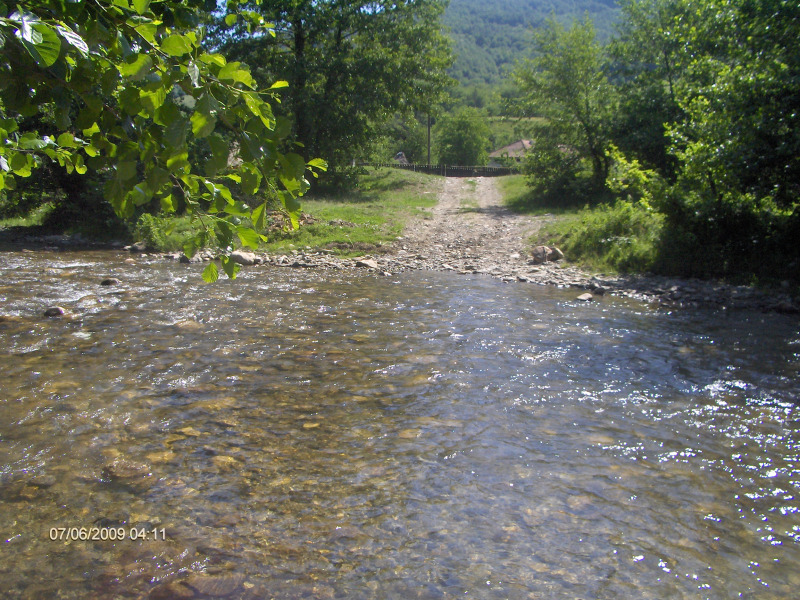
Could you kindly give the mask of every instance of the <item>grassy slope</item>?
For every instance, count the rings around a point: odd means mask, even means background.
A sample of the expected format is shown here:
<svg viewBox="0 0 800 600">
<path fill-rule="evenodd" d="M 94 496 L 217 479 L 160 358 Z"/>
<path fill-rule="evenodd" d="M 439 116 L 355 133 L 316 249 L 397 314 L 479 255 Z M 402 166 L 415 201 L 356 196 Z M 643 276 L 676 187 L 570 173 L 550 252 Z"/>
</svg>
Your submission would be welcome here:
<svg viewBox="0 0 800 600">
<path fill-rule="evenodd" d="M 638 204 L 605 198 L 583 199 L 573 199 L 567 198 L 547 199 L 534 196 L 526 185 L 523 175 L 500 178 L 500 188 L 507 205 L 515 211 L 535 215 L 557 215 L 556 219 L 544 225 L 537 235 L 529 240 L 530 245 L 553 245 L 562 249 L 569 260 L 589 269 L 607 272 L 645 272 L 653 269 L 658 258 L 658 249 L 663 223 L 663 216 Z"/>
<path fill-rule="evenodd" d="M 273 231 L 268 234 L 269 242 L 262 244 L 261 250 L 272 253 L 281 253 L 304 249 L 327 249 L 339 255 L 356 255 L 371 251 L 380 251 L 380 247 L 400 235 L 407 219 L 436 204 L 438 192 L 443 185 L 443 179 L 434 176 L 394 169 L 370 169 L 361 179 L 357 189 L 334 196 L 310 195 L 303 199 L 301 211 L 314 217 L 315 222 L 304 225 L 293 231 Z M 148 217 L 140 220 L 137 230 L 137 237 L 163 252 L 181 250 L 184 243 L 196 229 L 196 224 L 185 218 Z"/>
<path fill-rule="evenodd" d="M 328 248 L 339 254 L 352 255 L 376 249 L 400 235 L 408 218 L 421 213 L 424 209 L 435 205 L 444 180 L 438 177 L 396 169 L 371 169 L 361 179 L 358 189 L 335 196 L 311 196 L 303 201 L 303 211 L 315 217 L 319 221 L 302 227 L 298 230 L 270 235 L 271 241 L 264 247 L 268 252 L 275 252 L 306 248 Z M 347 225 L 330 223 L 342 221 Z"/>
</svg>

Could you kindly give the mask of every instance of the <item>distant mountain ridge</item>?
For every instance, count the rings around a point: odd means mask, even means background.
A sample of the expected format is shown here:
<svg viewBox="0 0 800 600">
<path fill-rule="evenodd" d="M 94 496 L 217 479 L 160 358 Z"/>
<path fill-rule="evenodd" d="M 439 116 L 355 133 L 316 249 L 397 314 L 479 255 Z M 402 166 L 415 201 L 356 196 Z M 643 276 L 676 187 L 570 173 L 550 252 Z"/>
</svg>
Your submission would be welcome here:
<svg viewBox="0 0 800 600">
<path fill-rule="evenodd" d="M 566 25 L 576 18 L 582 18 L 586 13 L 593 20 L 600 39 L 604 40 L 610 37 L 619 12 L 616 0 L 451 0 L 442 22 L 448 27 L 457 59 L 450 74 L 464 84 L 497 84 L 503 79 L 504 73 L 518 59 L 527 56 L 530 46 L 532 28 L 540 27 L 550 15 Z"/>
</svg>

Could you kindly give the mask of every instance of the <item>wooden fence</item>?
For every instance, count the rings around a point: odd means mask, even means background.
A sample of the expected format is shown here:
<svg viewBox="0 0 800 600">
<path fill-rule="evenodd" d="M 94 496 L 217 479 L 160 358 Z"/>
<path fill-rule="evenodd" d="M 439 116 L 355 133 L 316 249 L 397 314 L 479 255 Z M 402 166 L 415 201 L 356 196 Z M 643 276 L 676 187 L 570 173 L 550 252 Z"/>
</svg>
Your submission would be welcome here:
<svg viewBox="0 0 800 600">
<path fill-rule="evenodd" d="M 371 163 L 365 166 L 396 168 L 414 171 L 423 173 L 448 177 L 488 177 L 501 176 L 519 173 L 518 169 L 507 167 L 473 166 L 428 165 L 414 164 L 382 163 Z"/>
</svg>

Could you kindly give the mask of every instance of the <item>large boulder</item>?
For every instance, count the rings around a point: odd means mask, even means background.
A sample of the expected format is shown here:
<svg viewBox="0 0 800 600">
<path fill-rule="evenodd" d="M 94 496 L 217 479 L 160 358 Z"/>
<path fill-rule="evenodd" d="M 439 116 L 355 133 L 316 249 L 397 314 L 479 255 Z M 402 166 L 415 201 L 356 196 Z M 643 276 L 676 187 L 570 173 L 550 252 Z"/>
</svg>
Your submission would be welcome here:
<svg viewBox="0 0 800 600">
<path fill-rule="evenodd" d="M 256 264 L 258 259 L 254 253 L 241 250 L 236 250 L 231 253 L 230 258 L 235 263 L 245 266 L 251 266 Z"/>
<path fill-rule="evenodd" d="M 548 262 L 552 262 L 560 260 L 564 258 L 563 252 L 559 249 L 555 247 L 546 246 L 540 245 L 542 246 L 537 246 L 532 250 L 533 264 L 542 264 Z"/>
</svg>

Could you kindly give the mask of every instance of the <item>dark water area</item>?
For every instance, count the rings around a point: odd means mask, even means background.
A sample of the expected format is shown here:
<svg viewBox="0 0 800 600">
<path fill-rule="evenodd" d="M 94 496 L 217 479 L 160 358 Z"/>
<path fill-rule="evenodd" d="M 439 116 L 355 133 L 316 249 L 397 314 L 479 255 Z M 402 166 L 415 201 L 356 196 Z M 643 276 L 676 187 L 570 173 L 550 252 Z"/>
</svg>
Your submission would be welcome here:
<svg viewBox="0 0 800 600">
<path fill-rule="evenodd" d="M 0 586 L 6 598 L 735 598 L 790 598 L 800 589 L 800 322 L 789 316 L 740 311 L 666 311 L 610 297 L 590 304 L 575 301 L 573 291 L 430 271 L 381 278 L 352 271 L 320 271 L 267 268 L 245 270 L 236 281 L 202 285 L 199 266 L 168 263 L 125 265 L 120 254 L 0 254 L 0 339 L 3 373 L 0 383 Z M 40 316 L 52 304 L 69 310 L 64 318 Z M 118 286 L 98 285 L 105 276 L 120 279 Z"/>
</svg>

